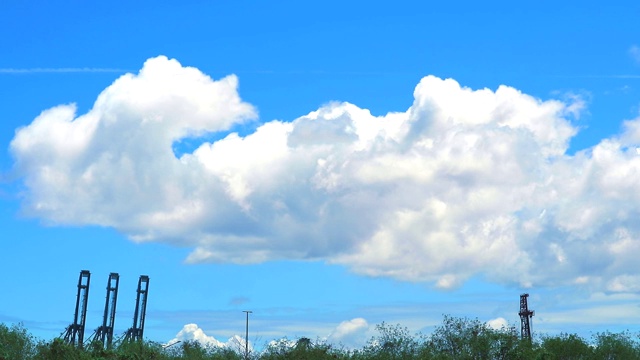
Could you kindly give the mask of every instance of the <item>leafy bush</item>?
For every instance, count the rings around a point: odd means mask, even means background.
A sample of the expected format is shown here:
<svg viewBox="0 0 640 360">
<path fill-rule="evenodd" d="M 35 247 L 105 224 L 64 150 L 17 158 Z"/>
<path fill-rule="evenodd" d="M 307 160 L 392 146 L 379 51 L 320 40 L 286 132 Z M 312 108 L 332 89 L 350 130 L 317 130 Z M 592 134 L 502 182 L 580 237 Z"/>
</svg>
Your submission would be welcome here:
<svg viewBox="0 0 640 360">
<path fill-rule="evenodd" d="M 259 354 L 258 359 L 263 360 L 278 360 L 301 359 L 317 360 L 330 359 L 337 359 L 339 354 L 342 359 L 344 351 L 336 350 L 330 345 L 320 341 L 314 343 L 309 339 L 304 337 L 295 342 L 294 342 L 284 338 L 269 344 L 263 353 Z"/>
<path fill-rule="evenodd" d="M 94 359 L 86 351 L 77 348 L 64 342 L 62 339 L 56 338 L 50 342 L 37 344 L 37 352 L 34 358 L 40 360 L 87 360 Z"/>
<path fill-rule="evenodd" d="M 0 324 L 0 360 L 22 360 L 31 359 L 35 353 L 35 343 L 33 338 L 21 324 L 12 326 L 10 328 L 3 324 Z"/>
<path fill-rule="evenodd" d="M 575 334 L 569 334 L 563 333 L 558 336 L 552 337 L 544 337 L 542 341 L 543 354 L 542 354 L 541 358 L 548 359 L 562 359 L 571 360 L 594 359 L 594 348 L 589 345 L 584 339 Z"/>
<path fill-rule="evenodd" d="M 616 334 L 607 332 L 595 334 L 593 343 L 594 345 L 593 354 L 594 352 L 594 358 L 599 359 L 611 360 L 616 359 L 640 359 L 640 347 L 636 339 L 630 333 L 626 332 Z"/>
<path fill-rule="evenodd" d="M 240 360 L 244 358 L 234 351 L 229 349 L 209 346 L 205 346 L 195 341 L 184 341 L 176 346 L 166 350 L 165 353 L 171 356 L 171 359 L 207 360 Z"/>
<path fill-rule="evenodd" d="M 596 333 L 589 342 L 575 334 L 561 334 L 557 336 L 543 336 L 540 341 L 521 340 L 514 328 L 493 329 L 477 319 L 457 318 L 445 315 L 442 323 L 429 335 L 411 334 L 407 328 L 385 323 L 376 326 L 377 333 L 362 349 L 348 350 L 333 347 L 321 341 L 314 343 L 309 339 L 301 338 L 296 343 L 285 339 L 271 343 L 263 352 L 250 355 L 253 360 L 448 360 L 520 360 L 524 359 L 541 360 L 629 360 L 640 359 L 640 346 L 638 337 L 627 332 L 617 333 Z M 205 346 L 197 342 L 189 341 L 165 349 L 157 342 L 124 342 L 112 349 L 104 349 L 99 342 L 88 344 L 83 350 L 67 344 L 61 338 L 46 342 L 37 342 L 22 325 L 7 326 L 0 323 L 0 360 L 244 360 L 244 354 L 230 349 Z"/>
<path fill-rule="evenodd" d="M 382 360 L 391 359 L 410 359 L 415 358 L 419 352 L 419 344 L 415 337 L 411 335 L 408 329 L 399 325 L 390 325 L 384 322 L 376 326 L 376 329 L 379 334 L 368 341 L 367 345 L 360 351 L 354 352 L 354 357 L 358 359 L 378 359 Z"/>
</svg>

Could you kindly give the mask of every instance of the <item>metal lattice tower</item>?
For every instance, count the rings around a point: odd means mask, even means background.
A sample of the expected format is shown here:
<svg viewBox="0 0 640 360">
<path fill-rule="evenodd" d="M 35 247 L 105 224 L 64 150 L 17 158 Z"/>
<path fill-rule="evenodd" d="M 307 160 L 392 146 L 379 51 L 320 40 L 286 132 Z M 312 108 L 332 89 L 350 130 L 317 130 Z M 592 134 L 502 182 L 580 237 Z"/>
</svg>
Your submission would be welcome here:
<svg viewBox="0 0 640 360">
<path fill-rule="evenodd" d="M 95 330 L 95 339 L 102 343 L 103 348 L 106 347 L 107 349 L 111 348 L 113 340 L 113 335 L 117 300 L 119 280 L 119 273 L 110 273 L 106 288 L 107 292 L 104 312 L 102 325 Z"/>
<path fill-rule="evenodd" d="M 525 293 L 525 294 L 520 295 L 520 309 L 519 314 L 521 321 L 521 339 L 531 340 L 531 324 L 530 320 L 534 315 L 534 311 L 528 309 L 528 305 L 527 300 L 529 294 Z"/>
<path fill-rule="evenodd" d="M 149 282 L 149 277 L 145 275 L 141 275 L 139 279 L 137 293 L 136 305 L 134 314 L 133 325 L 132 327 L 128 329 L 125 335 L 125 341 L 143 341 L 143 335 L 146 312 L 146 310 Z"/>
<path fill-rule="evenodd" d="M 64 341 L 69 344 L 82 348 L 83 344 L 87 307 L 90 281 L 90 272 L 87 270 L 82 270 L 79 277 L 76 303 L 73 323 L 67 327 L 64 333 Z"/>
</svg>

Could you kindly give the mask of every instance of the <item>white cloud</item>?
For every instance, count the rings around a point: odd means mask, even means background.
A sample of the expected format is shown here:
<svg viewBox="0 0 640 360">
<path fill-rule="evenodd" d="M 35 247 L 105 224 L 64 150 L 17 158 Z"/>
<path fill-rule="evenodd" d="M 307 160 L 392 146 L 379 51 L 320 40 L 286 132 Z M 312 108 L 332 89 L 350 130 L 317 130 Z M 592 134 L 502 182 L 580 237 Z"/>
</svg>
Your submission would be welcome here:
<svg viewBox="0 0 640 360">
<path fill-rule="evenodd" d="M 350 320 L 341 322 L 331 333 L 326 339 L 327 342 L 334 344 L 339 344 L 349 348 L 360 348 L 366 343 L 369 326 L 368 322 L 363 318 L 355 318 Z"/>
<path fill-rule="evenodd" d="M 259 262 L 274 259 L 321 259 L 350 266 L 353 271 L 363 274 L 432 283 L 441 288 L 452 288 L 478 272 L 494 281 L 525 286 L 576 284 L 611 291 L 636 291 L 640 286 L 633 255 L 640 247 L 640 195 L 639 118 L 625 122 L 625 132 L 571 156 L 566 148 L 578 129 L 571 124 L 585 105 L 579 98 L 542 101 L 510 87 L 474 90 L 460 86 L 455 80 L 425 76 L 415 89 L 413 105 L 406 111 L 377 116 L 350 103 L 330 103 L 291 122 L 269 121 L 245 137 L 233 134 L 176 158 L 171 145 L 181 139 L 224 130 L 256 116 L 253 107 L 239 99 L 236 76 L 213 80 L 194 68 L 183 67 L 176 61 L 161 57 L 148 60 L 138 75 L 126 74 L 102 92 L 90 112 L 76 116 L 74 105 L 63 105 L 46 110 L 31 123 L 17 131 L 10 148 L 26 186 L 24 210 L 53 224 L 98 225 L 114 227 L 136 241 L 160 241 L 193 248 L 187 262 Z"/>
<path fill-rule="evenodd" d="M 210 348 L 208 347 L 228 348 L 234 350 L 240 350 L 244 351 L 245 341 L 242 337 L 236 335 L 230 338 L 225 342 L 221 342 L 212 336 L 208 336 L 197 324 L 192 323 L 186 325 L 176 334 L 175 338 L 167 342 L 167 345 L 176 344 L 179 342 L 193 341 L 198 343 L 204 347 Z M 250 341 L 249 343 L 250 350 L 252 350 Z"/>
<path fill-rule="evenodd" d="M 502 317 L 497 317 L 499 318 L 492 319 L 486 322 L 487 326 L 493 329 L 498 330 L 507 329 L 509 328 L 509 324 L 507 320 L 506 319 Z"/>
</svg>

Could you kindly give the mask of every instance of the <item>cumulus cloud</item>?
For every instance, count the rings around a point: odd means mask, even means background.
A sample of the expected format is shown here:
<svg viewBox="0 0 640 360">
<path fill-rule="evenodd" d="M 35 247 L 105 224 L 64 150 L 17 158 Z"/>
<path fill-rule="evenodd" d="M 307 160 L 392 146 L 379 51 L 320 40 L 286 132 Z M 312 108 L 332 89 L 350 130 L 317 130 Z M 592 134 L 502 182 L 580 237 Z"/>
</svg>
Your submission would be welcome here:
<svg viewBox="0 0 640 360">
<path fill-rule="evenodd" d="M 585 106 L 578 97 L 543 101 L 506 85 L 495 90 L 466 88 L 454 80 L 427 76 L 415 87 L 413 105 L 406 111 L 376 116 L 352 103 L 329 103 L 290 122 L 267 121 L 246 137 L 234 133 L 214 142 L 204 142 L 194 151 L 176 157 L 171 146 L 181 139 L 223 131 L 257 116 L 254 107 L 240 99 L 235 75 L 215 81 L 196 69 L 185 66 L 161 56 L 148 60 L 138 74 L 125 74 L 102 92 L 89 112 L 77 115 L 75 105 L 62 105 L 43 111 L 32 123 L 17 130 L 10 146 L 16 169 L 23 177 L 26 188 L 23 205 L 26 212 L 53 224 L 96 225 L 113 227 L 136 241 L 158 241 L 194 248 L 186 261 L 252 263 L 278 259 L 318 259 L 347 265 L 357 273 L 405 280 L 430 282 L 441 288 L 452 288 L 477 273 L 497 282 L 527 286 L 578 285 L 619 292 L 636 291 L 640 286 L 634 254 L 640 249 L 640 151 L 640 118 L 625 121 L 622 134 L 571 155 L 567 153 L 568 143 L 578 130 L 571 122 Z"/>
<path fill-rule="evenodd" d="M 363 346 L 367 339 L 367 333 L 369 329 L 369 323 L 363 318 L 355 318 L 351 320 L 341 322 L 331 333 L 326 339 L 327 342 L 342 345 L 348 348 L 358 348 Z"/>
<path fill-rule="evenodd" d="M 166 343 L 169 345 L 180 342 L 184 342 L 191 341 L 196 342 L 205 347 L 210 348 L 208 347 L 228 348 L 233 350 L 244 349 L 245 344 L 244 339 L 237 335 L 230 338 L 225 342 L 221 342 L 212 336 L 208 336 L 197 324 L 192 323 L 186 325 L 176 334 L 175 338 Z M 249 345 L 251 347 L 250 342 Z"/>
<path fill-rule="evenodd" d="M 354 319 L 343 321 L 334 328 L 329 335 L 318 337 L 313 343 L 317 344 L 318 343 L 330 344 L 352 349 L 359 348 L 365 345 L 368 338 L 370 327 L 367 321 L 363 318 L 354 318 Z M 289 348 L 293 348 L 297 346 L 300 339 L 296 340 L 291 340 L 287 338 L 282 338 L 278 340 L 273 340 L 269 342 L 269 346 L 274 347 Z M 307 338 L 300 338 L 305 339 L 310 340 Z"/>
<path fill-rule="evenodd" d="M 509 324 L 507 320 L 505 318 L 500 317 L 493 319 L 489 320 L 486 324 L 491 328 L 496 330 L 500 330 L 509 328 Z"/>
</svg>

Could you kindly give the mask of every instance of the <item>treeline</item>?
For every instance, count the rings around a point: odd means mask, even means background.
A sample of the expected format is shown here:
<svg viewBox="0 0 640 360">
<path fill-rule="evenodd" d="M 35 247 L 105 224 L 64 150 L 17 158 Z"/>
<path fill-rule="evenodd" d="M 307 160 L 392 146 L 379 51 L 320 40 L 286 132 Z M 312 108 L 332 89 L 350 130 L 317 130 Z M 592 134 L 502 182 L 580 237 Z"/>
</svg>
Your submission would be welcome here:
<svg viewBox="0 0 640 360">
<path fill-rule="evenodd" d="M 521 340 L 517 331 L 512 328 L 495 330 L 479 320 L 445 316 L 443 322 L 430 334 L 411 334 L 407 329 L 397 325 L 381 324 L 377 326 L 378 334 L 371 339 L 360 349 L 349 349 L 303 338 L 296 341 L 282 340 L 270 343 L 263 352 L 248 355 L 253 360 L 284 360 L 288 359 L 311 360 L 383 360 L 402 359 L 439 360 L 454 359 L 458 360 L 537 359 L 559 360 L 620 359 L 627 360 L 640 359 L 640 344 L 638 336 L 628 332 L 618 333 L 598 333 L 588 340 L 574 334 L 563 334 L 556 336 L 543 336 L 532 341 Z M 0 360 L 179 360 L 213 360 L 217 359 L 238 360 L 245 359 L 244 353 L 229 349 L 203 346 L 196 342 L 183 342 L 167 348 L 158 343 L 151 342 L 123 343 L 107 351 L 99 344 L 90 344 L 83 349 L 75 348 L 58 339 L 46 342 L 37 340 L 21 325 L 7 326 L 0 323 Z"/>
</svg>

